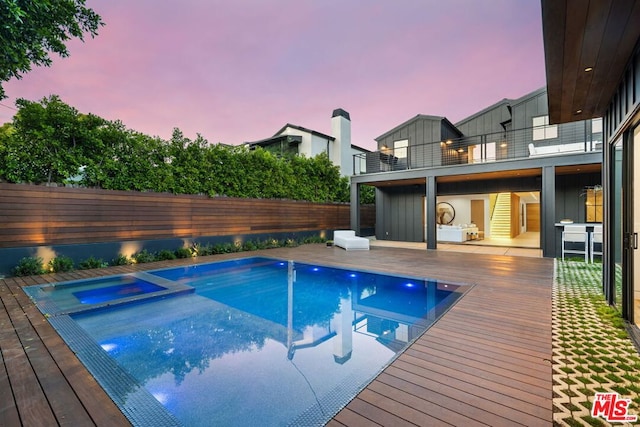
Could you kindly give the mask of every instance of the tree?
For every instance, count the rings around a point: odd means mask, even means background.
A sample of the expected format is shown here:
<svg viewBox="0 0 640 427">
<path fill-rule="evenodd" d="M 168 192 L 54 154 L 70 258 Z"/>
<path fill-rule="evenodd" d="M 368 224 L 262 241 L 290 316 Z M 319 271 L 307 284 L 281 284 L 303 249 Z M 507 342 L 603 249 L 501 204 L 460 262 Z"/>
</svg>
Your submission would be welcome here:
<svg viewBox="0 0 640 427">
<path fill-rule="evenodd" d="M 85 0 L 1 0 L 0 5 L 0 44 L 2 51 L 0 58 L 0 83 L 5 82 L 14 77 L 20 79 L 23 73 L 30 71 L 32 65 L 41 66 L 50 66 L 52 61 L 48 53 L 55 53 L 63 57 L 70 56 L 65 43 L 72 38 L 77 38 L 84 41 L 84 34 L 88 33 L 93 37 L 97 35 L 97 31 L 100 26 L 104 25 L 99 15 L 89 8 L 85 7 Z M 6 97 L 4 90 L 0 84 L 0 100 Z"/>
<path fill-rule="evenodd" d="M 106 122 L 97 116 L 81 114 L 74 108 L 61 101 L 59 97 L 53 95 L 48 98 L 44 98 L 39 102 L 32 102 L 20 98 L 16 103 L 20 110 L 14 117 L 10 132 L 0 135 L 2 141 L 4 161 L 3 172 L 10 182 L 54 183 L 62 183 L 67 179 L 78 174 L 79 167 L 87 165 L 87 160 L 99 147 L 95 132 Z"/>
</svg>

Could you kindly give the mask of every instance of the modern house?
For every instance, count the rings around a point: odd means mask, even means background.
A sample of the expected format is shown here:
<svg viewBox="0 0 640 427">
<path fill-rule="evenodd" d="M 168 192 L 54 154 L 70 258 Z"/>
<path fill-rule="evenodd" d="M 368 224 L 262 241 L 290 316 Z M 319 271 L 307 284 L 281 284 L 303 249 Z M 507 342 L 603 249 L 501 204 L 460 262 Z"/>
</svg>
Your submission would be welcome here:
<svg viewBox="0 0 640 427">
<path fill-rule="evenodd" d="M 251 149 L 261 147 L 272 152 L 277 155 L 303 155 L 310 158 L 322 153 L 327 153 L 333 164 L 340 167 L 341 175 L 348 176 L 353 175 L 354 165 L 354 155 L 366 153 L 370 151 L 351 144 L 351 122 L 349 113 L 342 109 L 335 109 L 332 115 L 331 122 L 332 136 L 299 126 L 287 123 L 271 137 L 257 141 L 244 143 Z"/>
<path fill-rule="evenodd" d="M 438 242 L 456 242 L 470 244 L 479 239 L 513 242 L 520 236 L 527 235 L 547 258 L 560 255 L 562 227 L 557 226 L 563 219 L 578 223 L 596 223 L 602 221 L 601 173 L 603 138 L 602 119 L 596 118 L 559 125 L 549 123 L 547 88 L 542 88 L 517 99 L 504 99 L 455 124 L 441 116 L 417 115 L 376 138 L 378 151 L 356 155 L 356 169 L 351 179 L 351 201 L 356 200 L 363 185 L 375 186 L 376 190 L 376 222 L 375 237 L 380 240 L 426 242 L 427 249 L 437 249 Z M 360 234 L 359 203 L 351 203 L 351 226 Z"/>
<path fill-rule="evenodd" d="M 623 317 L 636 326 L 630 329 L 640 344 L 640 251 L 638 247 L 638 234 L 640 230 L 640 174 L 634 171 L 640 170 L 640 2 L 631 0 L 592 0 L 588 2 L 577 2 L 565 0 L 542 0 L 542 14 L 550 121 L 560 126 L 598 117 L 604 118 L 603 174 L 603 282 L 604 292 L 610 304 L 620 308 Z"/>
</svg>

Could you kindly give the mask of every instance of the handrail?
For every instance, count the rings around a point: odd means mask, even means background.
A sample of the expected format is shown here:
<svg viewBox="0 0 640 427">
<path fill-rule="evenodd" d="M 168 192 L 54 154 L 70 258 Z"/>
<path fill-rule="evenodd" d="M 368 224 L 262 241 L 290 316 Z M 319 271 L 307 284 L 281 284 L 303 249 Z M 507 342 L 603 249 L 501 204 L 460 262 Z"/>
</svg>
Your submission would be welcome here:
<svg viewBox="0 0 640 427">
<path fill-rule="evenodd" d="M 491 222 L 493 219 L 494 214 L 497 203 L 497 194 L 493 194 L 493 192 L 490 196 L 489 201 L 490 205 L 489 210 L 490 208 L 490 216 L 489 221 Z"/>
<path fill-rule="evenodd" d="M 507 160 L 598 151 L 602 151 L 602 133 L 590 133 L 576 128 L 559 130 L 557 138 L 533 141 L 534 127 L 516 130 L 492 133 L 413 145 L 399 149 L 397 157 L 394 148 L 384 148 L 378 151 L 354 154 L 354 175 L 391 171 L 468 164 L 486 163 Z"/>
</svg>

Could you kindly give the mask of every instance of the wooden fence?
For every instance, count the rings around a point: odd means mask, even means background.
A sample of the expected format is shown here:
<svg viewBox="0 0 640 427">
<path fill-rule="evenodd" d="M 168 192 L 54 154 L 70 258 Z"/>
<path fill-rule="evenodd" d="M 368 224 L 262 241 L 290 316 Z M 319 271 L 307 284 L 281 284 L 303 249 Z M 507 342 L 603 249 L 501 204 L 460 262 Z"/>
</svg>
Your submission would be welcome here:
<svg viewBox="0 0 640 427">
<path fill-rule="evenodd" d="M 349 204 L 324 204 L 285 200 L 244 199 L 219 197 L 114 191 L 80 188 L 54 187 L 0 183 L 0 248 L 32 247 L 37 246 L 177 238 L 194 238 L 206 236 L 232 236 L 263 235 L 271 233 L 290 233 L 351 228 Z M 375 224 L 375 206 L 363 206 L 361 219 L 363 228 L 373 228 Z"/>
</svg>

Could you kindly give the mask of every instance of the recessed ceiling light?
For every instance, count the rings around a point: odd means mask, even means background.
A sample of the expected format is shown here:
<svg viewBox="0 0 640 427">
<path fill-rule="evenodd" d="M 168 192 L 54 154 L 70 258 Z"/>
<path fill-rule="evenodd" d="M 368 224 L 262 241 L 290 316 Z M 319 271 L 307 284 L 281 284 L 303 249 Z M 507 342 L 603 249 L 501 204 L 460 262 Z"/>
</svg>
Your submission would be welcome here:
<svg viewBox="0 0 640 427">
<path fill-rule="evenodd" d="M 583 70 L 586 72 L 590 72 L 593 71 L 593 67 L 587 67 Z"/>
<path fill-rule="evenodd" d="M 576 110 L 575 114 L 577 115 L 582 113 L 584 111 L 581 109 L 577 109 L 579 110 Z"/>
</svg>

